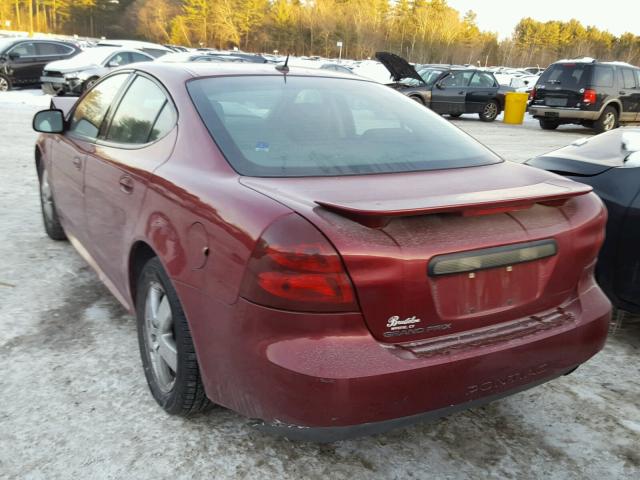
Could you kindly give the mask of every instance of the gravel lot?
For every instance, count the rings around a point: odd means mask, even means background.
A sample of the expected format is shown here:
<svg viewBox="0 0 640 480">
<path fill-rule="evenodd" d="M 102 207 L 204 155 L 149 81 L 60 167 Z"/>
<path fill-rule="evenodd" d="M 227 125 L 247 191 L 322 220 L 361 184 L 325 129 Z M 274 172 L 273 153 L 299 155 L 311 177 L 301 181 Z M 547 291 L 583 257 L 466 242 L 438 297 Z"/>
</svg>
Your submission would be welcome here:
<svg viewBox="0 0 640 480">
<path fill-rule="evenodd" d="M 256 432 L 246 419 L 220 407 L 188 420 L 166 416 L 149 395 L 139 361 L 134 318 L 128 316 L 70 245 L 46 239 L 41 223 L 33 158 L 34 133 L 30 129 L 32 114 L 48 101 L 35 93 L 25 91 L 0 94 L 0 361 L 6 372 L 0 376 L 0 478 L 84 479 L 127 478 L 274 478 L 391 479 L 540 478 L 551 479 L 640 478 L 640 322 L 626 321 L 609 340 L 604 351 L 571 375 L 478 409 L 462 412 L 431 424 L 423 424 L 382 435 L 326 445 L 291 442 Z M 576 127 L 563 127 L 557 132 L 544 132 L 530 119 L 522 126 L 482 123 L 471 116 L 453 122 L 510 160 L 520 161 L 565 144 L 590 132 Z"/>
</svg>

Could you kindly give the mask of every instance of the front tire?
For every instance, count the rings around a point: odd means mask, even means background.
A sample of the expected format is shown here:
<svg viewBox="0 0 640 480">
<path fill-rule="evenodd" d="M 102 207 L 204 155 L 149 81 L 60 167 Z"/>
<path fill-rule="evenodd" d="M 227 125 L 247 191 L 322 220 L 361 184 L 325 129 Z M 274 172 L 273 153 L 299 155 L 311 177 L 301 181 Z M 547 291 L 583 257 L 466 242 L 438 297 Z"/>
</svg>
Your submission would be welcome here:
<svg viewBox="0 0 640 480">
<path fill-rule="evenodd" d="M 495 100 L 491 100 L 483 106 L 482 110 L 479 114 L 480 120 L 486 122 L 493 122 L 499 114 L 500 109 L 498 104 Z"/>
<path fill-rule="evenodd" d="M 96 84 L 99 79 L 99 77 L 92 77 L 88 79 L 82 84 L 82 91 L 83 93 L 90 89 L 92 86 Z"/>
<path fill-rule="evenodd" d="M 144 266 L 137 282 L 137 291 L 136 306 L 139 346 L 144 370 L 148 385 L 155 400 L 169 414 L 185 416 L 202 411 L 210 404 L 205 394 L 189 326 L 176 292 L 169 278 L 157 257 L 148 261 Z"/>
<path fill-rule="evenodd" d="M 451 113 L 448 115 L 452 118 L 458 118 L 463 114 L 461 113 Z"/>
<path fill-rule="evenodd" d="M 604 110 L 600 117 L 594 123 L 593 128 L 599 133 L 607 132 L 614 129 L 618 127 L 618 113 L 616 109 L 611 106 L 607 106 Z"/>
<path fill-rule="evenodd" d="M 425 106 L 425 104 L 423 100 L 418 96 L 413 95 L 413 96 L 408 97 L 413 100 L 419 104 L 422 104 L 420 105 Z"/>
<path fill-rule="evenodd" d="M 41 165 L 38 170 L 41 209 L 45 231 L 50 238 L 57 241 L 62 241 L 68 239 L 61 224 L 58 215 L 47 169 Z"/>
<path fill-rule="evenodd" d="M 0 92 L 7 91 L 11 90 L 12 85 L 10 80 L 7 76 L 3 75 L 0 75 Z"/>
</svg>

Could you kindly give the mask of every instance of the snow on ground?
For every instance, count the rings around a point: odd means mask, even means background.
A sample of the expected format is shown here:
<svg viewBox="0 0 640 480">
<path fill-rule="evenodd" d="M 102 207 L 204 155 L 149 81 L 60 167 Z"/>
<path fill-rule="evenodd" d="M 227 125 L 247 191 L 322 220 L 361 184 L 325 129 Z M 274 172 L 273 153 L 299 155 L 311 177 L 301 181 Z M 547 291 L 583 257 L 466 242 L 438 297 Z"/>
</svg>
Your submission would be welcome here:
<svg viewBox="0 0 640 480">
<path fill-rule="evenodd" d="M 49 95 L 45 95 L 40 89 L 19 89 L 6 92 L 0 92 L 0 119 L 2 114 L 2 104 L 20 104 L 45 108 L 49 106 L 51 97 Z"/>
</svg>

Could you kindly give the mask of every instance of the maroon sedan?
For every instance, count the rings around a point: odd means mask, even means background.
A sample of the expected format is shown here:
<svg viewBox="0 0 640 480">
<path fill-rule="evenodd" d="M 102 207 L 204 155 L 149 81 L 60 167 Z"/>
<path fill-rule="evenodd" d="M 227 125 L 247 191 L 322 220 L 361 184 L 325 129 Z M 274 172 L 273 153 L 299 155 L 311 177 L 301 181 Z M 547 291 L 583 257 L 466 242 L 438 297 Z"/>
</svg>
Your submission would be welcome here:
<svg viewBox="0 0 640 480">
<path fill-rule="evenodd" d="M 149 63 L 108 74 L 72 106 L 37 113 L 33 127 L 43 133 L 36 145 L 36 158 L 45 228 L 52 239 L 69 239 L 122 304 L 137 317 L 142 364 L 154 399 L 170 414 L 190 414 L 213 402 L 259 420 L 262 427 L 295 438 L 330 440 L 379 431 L 491 401 L 570 372 L 603 348 L 611 306 L 593 279 L 594 264 L 603 239 L 606 211 L 589 187 L 531 167 L 506 162 L 449 123 L 396 91 L 360 78 L 336 73 L 239 64 L 222 65 Z"/>
</svg>

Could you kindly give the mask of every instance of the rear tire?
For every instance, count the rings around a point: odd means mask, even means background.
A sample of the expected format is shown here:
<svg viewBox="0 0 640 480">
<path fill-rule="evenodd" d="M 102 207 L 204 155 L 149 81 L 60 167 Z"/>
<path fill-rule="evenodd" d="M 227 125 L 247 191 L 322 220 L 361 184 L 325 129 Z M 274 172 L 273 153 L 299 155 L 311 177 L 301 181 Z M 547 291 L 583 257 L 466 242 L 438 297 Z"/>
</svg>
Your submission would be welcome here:
<svg viewBox="0 0 640 480">
<path fill-rule="evenodd" d="M 210 404 L 205 392 L 188 323 L 176 292 L 158 258 L 154 257 L 145 264 L 137 282 L 136 308 L 139 346 L 144 370 L 148 385 L 155 400 L 169 414 L 185 416 L 205 410 Z"/>
<path fill-rule="evenodd" d="M 618 119 L 618 113 L 616 109 L 611 106 L 607 106 L 604 110 L 600 117 L 594 123 L 593 127 L 597 133 L 601 133 L 609 131 L 614 129 L 619 126 Z"/>
<path fill-rule="evenodd" d="M 496 118 L 500 112 L 500 108 L 498 104 L 495 100 L 491 100 L 483 106 L 482 110 L 479 114 L 480 120 L 486 122 L 493 122 Z"/>
<path fill-rule="evenodd" d="M 557 129 L 559 125 L 559 121 L 552 120 L 540 119 L 539 121 L 540 127 L 544 130 L 553 130 Z"/>
<path fill-rule="evenodd" d="M 461 113 L 452 113 L 448 115 L 452 118 L 458 118 L 463 114 Z"/>
<path fill-rule="evenodd" d="M 67 240 L 67 237 L 61 224 L 58 216 L 52 189 L 51 189 L 48 172 L 45 167 L 41 164 L 38 171 L 41 209 L 45 231 L 50 238 L 57 241 Z"/>
<path fill-rule="evenodd" d="M 8 91 L 11 90 L 12 85 L 10 80 L 7 76 L 3 75 L 0 75 L 0 92 L 4 91 Z"/>
</svg>

